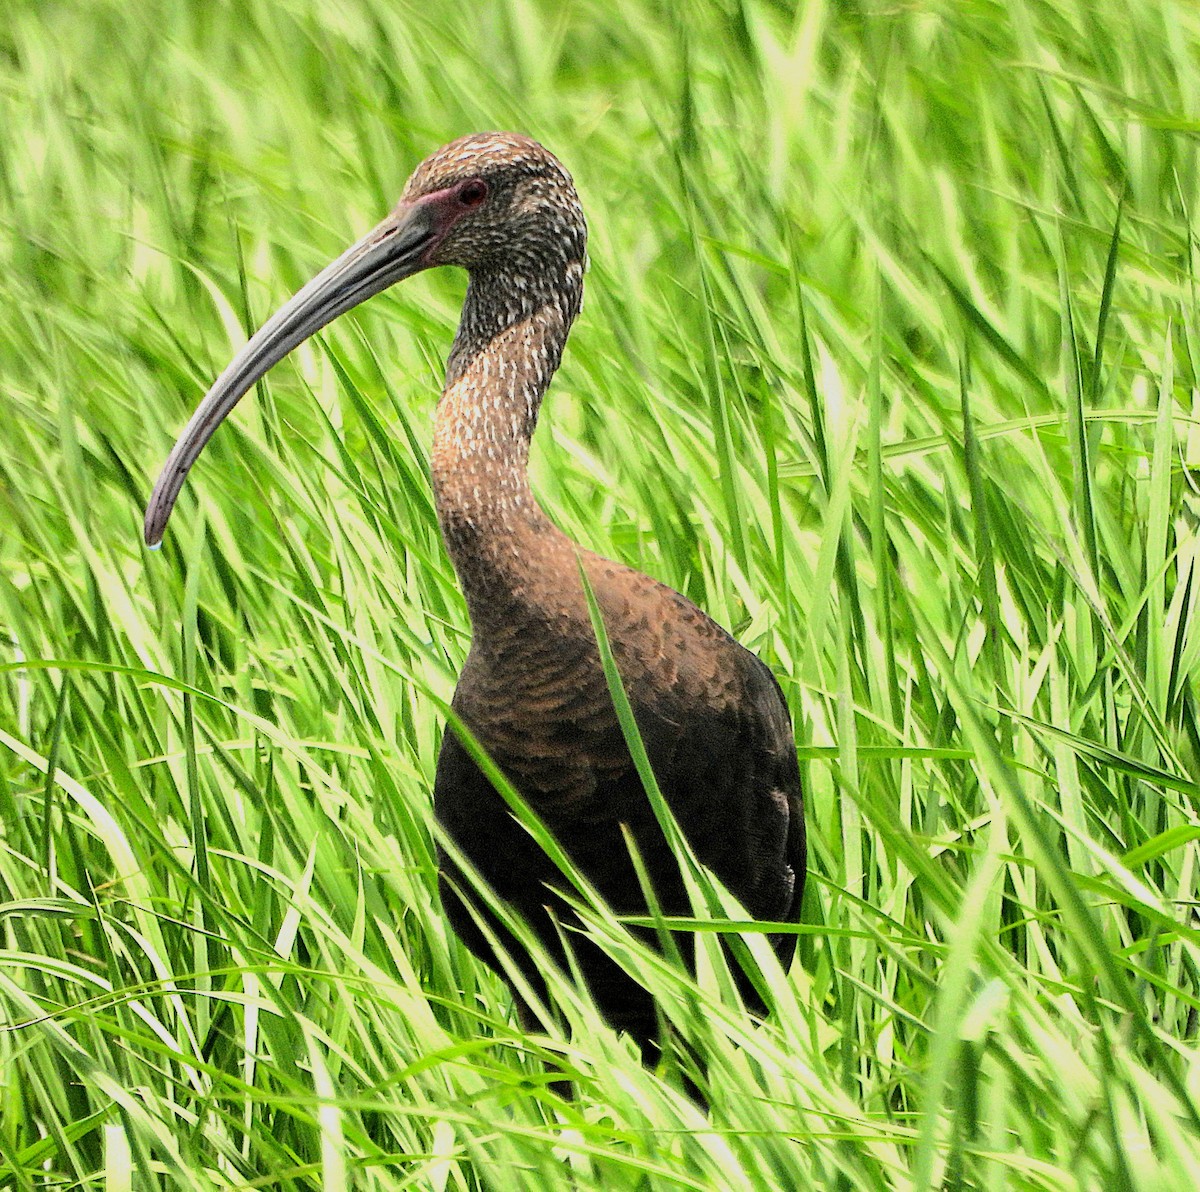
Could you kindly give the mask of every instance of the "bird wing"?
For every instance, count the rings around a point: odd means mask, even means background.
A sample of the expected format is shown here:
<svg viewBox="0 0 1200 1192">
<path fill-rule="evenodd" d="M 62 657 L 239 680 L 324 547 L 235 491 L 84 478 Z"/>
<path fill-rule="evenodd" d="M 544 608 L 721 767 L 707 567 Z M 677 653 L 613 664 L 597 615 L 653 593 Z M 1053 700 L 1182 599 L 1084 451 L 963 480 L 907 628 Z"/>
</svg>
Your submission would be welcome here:
<svg viewBox="0 0 1200 1192">
<path fill-rule="evenodd" d="M 659 786 L 698 858 L 734 893 L 756 919 L 793 922 L 799 917 L 806 866 L 806 845 L 801 784 L 791 721 L 781 687 L 767 666 L 679 593 L 637 573 L 608 566 L 593 581 L 610 640 Z"/>
</svg>

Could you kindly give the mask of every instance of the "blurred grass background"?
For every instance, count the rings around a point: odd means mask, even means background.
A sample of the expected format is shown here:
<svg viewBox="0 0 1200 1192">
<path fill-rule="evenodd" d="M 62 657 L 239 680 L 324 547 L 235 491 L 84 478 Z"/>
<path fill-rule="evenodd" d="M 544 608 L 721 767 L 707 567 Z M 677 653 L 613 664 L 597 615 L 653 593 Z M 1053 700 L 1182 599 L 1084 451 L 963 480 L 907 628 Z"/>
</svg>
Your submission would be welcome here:
<svg viewBox="0 0 1200 1192">
<path fill-rule="evenodd" d="M 1200 1187 L 1196 551 L 1196 244 L 1200 13 L 1173 0 L 917 0 L 913 4 L 718 0 L 417 5 L 380 0 L 10 1 L 0 28 L 0 1050 L 0 1186 L 16 1188 L 1170 1188 Z M 358 310 L 277 368 L 205 452 L 159 556 L 140 547 L 140 515 L 158 466 L 193 405 L 250 329 L 393 204 L 411 167 L 450 137 L 498 126 L 536 135 L 574 172 L 591 224 L 589 295 L 534 444 L 535 488 L 564 530 L 684 591 L 772 664 L 792 704 L 807 792 L 812 867 L 799 962 L 775 982 L 778 1013 L 756 1029 L 710 972 L 695 984 L 642 952 L 597 908 L 592 929 L 654 989 L 679 1035 L 709 1058 L 707 1117 L 601 1024 L 585 998 L 562 984 L 565 1025 L 524 1036 L 504 988 L 448 935 L 435 901 L 429 791 L 442 714 L 467 643 L 465 609 L 441 547 L 426 481 L 430 423 L 464 278 L 429 274 Z"/>
</svg>

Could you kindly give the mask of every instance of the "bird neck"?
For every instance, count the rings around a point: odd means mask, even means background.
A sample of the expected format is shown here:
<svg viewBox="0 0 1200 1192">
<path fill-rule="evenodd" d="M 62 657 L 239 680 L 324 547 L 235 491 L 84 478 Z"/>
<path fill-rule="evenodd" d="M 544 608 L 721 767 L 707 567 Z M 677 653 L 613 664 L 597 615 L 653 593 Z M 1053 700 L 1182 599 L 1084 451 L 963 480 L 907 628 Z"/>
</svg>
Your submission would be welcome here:
<svg viewBox="0 0 1200 1192">
<path fill-rule="evenodd" d="M 528 478 L 529 448 L 544 394 L 560 361 L 569 330 L 581 302 L 582 266 L 574 262 L 550 285 L 544 273 L 535 285 L 478 271 L 472 273 L 459 330 L 448 360 L 446 383 L 436 417 L 431 464 L 436 507 L 447 548 L 464 589 L 473 624 L 498 616 L 515 600 L 530 599 L 540 571 L 550 570 L 558 554 L 572 555 L 573 545 L 552 523 L 533 497 Z"/>
</svg>

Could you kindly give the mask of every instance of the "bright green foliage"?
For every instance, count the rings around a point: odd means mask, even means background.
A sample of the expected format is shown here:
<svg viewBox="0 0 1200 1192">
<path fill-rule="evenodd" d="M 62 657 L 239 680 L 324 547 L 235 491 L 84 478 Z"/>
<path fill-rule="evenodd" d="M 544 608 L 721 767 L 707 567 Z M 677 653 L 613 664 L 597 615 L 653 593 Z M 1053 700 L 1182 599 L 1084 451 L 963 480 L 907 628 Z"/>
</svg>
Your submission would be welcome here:
<svg viewBox="0 0 1200 1192">
<path fill-rule="evenodd" d="M 0 1187 L 19 1189 L 1156 1188 L 1200 1188 L 1200 763 L 1197 521 L 1200 516 L 1195 212 L 1200 208 L 1200 10 L 1186 0 L 784 1 L 397 3 L 392 0 L 8 0 L 0 34 Z M 778 1002 L 767 1026 L 748 1022 L 712 948 L 694 984 L 582 897 L 590 929 L 655 990 L 678 1035 L 708 1059 L 709 1116 L 685 1099 L 676 1071 L 647 1072 L 568 981 L 542 1035 L 521 1034 L 506 989 L 449 935 L 435 900 L 429 789 L 444 708 L 467 643 L 465 609 L 439 540 L 426 480 L 430 423 L 464 279 L 428 275 L 374 301 L 295 353 L 238 410 L 196 468 L 159 555 L 140 547 L 142 503 L 185 416 L 248 330 L 389 208 L 412 165 L 445 139 L 492 126 L 532 132 L 574 171 L 592 226 L 588 302 L 545 410 L 534 454 L 535 488 L 568 533 L 683 590 L 772 663 L 792 704 L 808 795 L 812 869 L 799 959 L 786 981 L 758 935 L 744 936 Z"/>
</svg>

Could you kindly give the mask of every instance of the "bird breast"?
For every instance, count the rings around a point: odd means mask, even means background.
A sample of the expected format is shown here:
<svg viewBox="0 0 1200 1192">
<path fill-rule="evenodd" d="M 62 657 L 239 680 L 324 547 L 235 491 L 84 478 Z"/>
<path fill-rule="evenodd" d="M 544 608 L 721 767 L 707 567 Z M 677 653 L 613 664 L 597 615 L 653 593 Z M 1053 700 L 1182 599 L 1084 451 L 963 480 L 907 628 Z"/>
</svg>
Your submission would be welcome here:
<svg viewBox="0 0 1200 1192">
<path fill-rule="evenodd" d="M 455 699 L 455 708 L 492 758 L 542 815 L 570 805 L 572 816 L 612 815 L 620 810 L 610 806 L 588 809 L 588 802 L 632 766 L 604 673 L 575 557 L 567 567 L 560 562 L 526 572 L 521 583 L 505 585 L 504 604 L 495 617 L 479 618 Z M 736 706 L 742 692 L 738 674 L 723 660 L 733 640 L 685 598 L 639 573 L 574 547 L 561 540 L 582 563 L 600 608 L 619 673 L 632 699 L 640 728 L 651 729 L 638 712 L 652 707 L 656 724 L 682 723 L 698 705 L 715 717 Z M 521 554 L 528 566 L 531 553 Z"/>
</svg>

